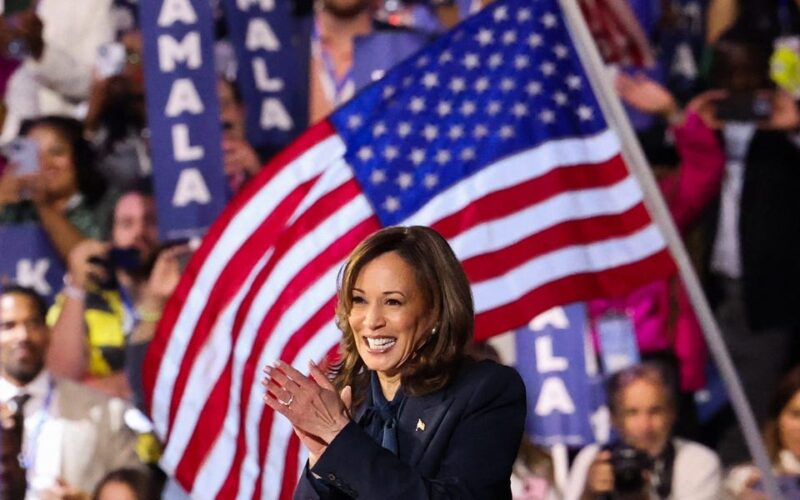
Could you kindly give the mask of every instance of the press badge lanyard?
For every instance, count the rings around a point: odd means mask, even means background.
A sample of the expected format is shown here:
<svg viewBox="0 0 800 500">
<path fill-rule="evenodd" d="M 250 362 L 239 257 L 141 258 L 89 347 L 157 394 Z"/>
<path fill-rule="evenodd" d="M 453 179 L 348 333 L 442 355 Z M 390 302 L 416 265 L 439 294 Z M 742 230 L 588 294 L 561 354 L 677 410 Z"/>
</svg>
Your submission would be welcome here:
<svg viewBox="0 0 800 500">
<path fill-rule="evenodd" d="M 52 404 L 55 390 L 55 383 L 51 376 L 49 378 L 48 389 L 42 407 L 39 411 L 39 418 L 25 443 L 24 451 L 20 457 L 22 464 L 26 471 L 32 470 L 35 463 L 35 455 L 38 448 L 38 441 L 44 426 L 48 418 L 50 409 Z"/>
<path fill-rule="evenodd" d="M 339 104 L 341 100 L 345 95 L 347 88 L 351 83 L 353 73 L 352 64 L 341 78 L 336 78 L 336 72 L 332 57 L 329 52 L 323 45 L 318 21 L 313 22 L 312 39 L 312 45 L 316 54 L 318 54 L 323 66 L 323 76 L 325 83 L 322 88 L 327 89 L 328 97 L 335 106 Z"/>
</svg>

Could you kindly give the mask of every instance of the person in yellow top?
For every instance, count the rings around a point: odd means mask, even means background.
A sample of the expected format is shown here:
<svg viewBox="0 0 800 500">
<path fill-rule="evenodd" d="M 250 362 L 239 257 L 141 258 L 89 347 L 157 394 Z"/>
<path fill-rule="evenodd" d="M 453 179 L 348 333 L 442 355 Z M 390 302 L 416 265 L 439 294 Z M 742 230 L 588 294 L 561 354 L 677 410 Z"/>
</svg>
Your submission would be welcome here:
<svg viewBox="0 0 800 500">
<path fill-rule="evenodd" d="M 188 251 L 185 245 L 175 246 L 159 252 L 154 199 L 146 189 L 136 188 L 123 193 L 116 204 L 113 214 L 110 242 L 87 240 L 76 247 L 69 255 L 65 285 L 47 316 L 53 330 L 53 346 L 48 355 L 48 368 L 59 375 L 78 380 L 110 395 L 132 400 L 133 396 L 126 371 L 126 351 L 131 343 L 148 341 L 160 317 L 164 304 L 177 284 L 181 272 L 180 258 Z"/>
</svg>

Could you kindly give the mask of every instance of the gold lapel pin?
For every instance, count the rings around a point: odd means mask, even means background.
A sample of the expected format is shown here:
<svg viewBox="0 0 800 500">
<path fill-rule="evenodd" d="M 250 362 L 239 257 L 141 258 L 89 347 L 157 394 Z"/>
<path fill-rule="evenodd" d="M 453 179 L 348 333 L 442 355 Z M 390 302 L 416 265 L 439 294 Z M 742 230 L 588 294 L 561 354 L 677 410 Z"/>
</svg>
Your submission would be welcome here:
<svg viewBox="0 0 800 500">
<path fill-rule="evenodd" d="M 420 419 L 418 419 L 416 426 L 416 430 L 419 431 L 424 431 L 425 429 L 425 423 Z"/>
</svg>

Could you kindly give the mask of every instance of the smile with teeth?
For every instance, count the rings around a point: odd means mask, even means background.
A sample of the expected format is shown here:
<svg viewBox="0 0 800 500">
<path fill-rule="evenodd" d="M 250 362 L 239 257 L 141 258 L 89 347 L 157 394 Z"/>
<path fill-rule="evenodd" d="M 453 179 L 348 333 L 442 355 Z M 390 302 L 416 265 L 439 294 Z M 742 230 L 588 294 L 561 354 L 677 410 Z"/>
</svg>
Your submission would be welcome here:
<svg viewBox="0 0 800 500">
<path fill-rule="evenodd" d="M 396 339 L 391 337 L 365 337 L 365 340 L 370 350 L 374 352 L 384 352 L 390 349 L 396 343 Z"/>
</svg>

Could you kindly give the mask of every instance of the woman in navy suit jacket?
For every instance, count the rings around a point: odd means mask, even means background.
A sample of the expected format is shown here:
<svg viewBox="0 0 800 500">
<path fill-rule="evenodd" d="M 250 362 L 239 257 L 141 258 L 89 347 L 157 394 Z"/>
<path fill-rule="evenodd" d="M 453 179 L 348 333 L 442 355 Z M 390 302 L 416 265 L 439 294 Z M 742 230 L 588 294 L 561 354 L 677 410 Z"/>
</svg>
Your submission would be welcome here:
<svg viewBox="0 0 800 500">
<path fill-rule="evenodd" d="M 489 361 L 475 362 L 463 352 L 473 333 L 473 308 L 469 281 L 445 239 L 428 227 L 391 227 L 373 234 L 354 250 L 343 269 L 338 295 L 337 322 L 343 333 L 341 362 L 335 369 L 332 383 L 317 366 L 311 365 L 309 378 L 282 362 L 265 368 L 266 404 L 289 419 L 310 456 L 294 495 L 301 499 L 414 499 L 439 498 L 511 499 L 509 480 L 522 435 L 526 410 L 525 387 L 515 370 Z"/>
</svg>

